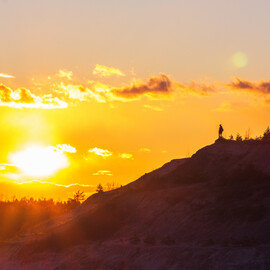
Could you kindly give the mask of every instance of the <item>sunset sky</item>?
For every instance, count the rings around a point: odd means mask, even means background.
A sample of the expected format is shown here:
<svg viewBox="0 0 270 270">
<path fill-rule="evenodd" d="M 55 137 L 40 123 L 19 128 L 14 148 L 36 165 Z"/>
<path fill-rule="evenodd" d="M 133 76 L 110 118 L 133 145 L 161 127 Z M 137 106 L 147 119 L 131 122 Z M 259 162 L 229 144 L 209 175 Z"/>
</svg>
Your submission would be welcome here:
<svg viewBox="0 0 270 270">
<path fill-rule="evenodd" d="M 246 133 L 248 129 L 253 137 L 260 135 L 270 123 L 270 37 L 268 33 L 270 22 L 270 2 L 245 0 L 210 1 L 150 0 L 125 1 L 49 0 L 0 0 L 0 30 L 2 38 L 0 44 L 0 197 L 7 198 L 18 196 L 53 197 L 57 199 L 65 199 L 79 189 L 91 194 L 98 183 L 114 182 L 123 185 L 175 158 L 188 157 L 201 147 L 214 142 L 219 124 L 223 124 L 226 136 Z"/>
</svg>

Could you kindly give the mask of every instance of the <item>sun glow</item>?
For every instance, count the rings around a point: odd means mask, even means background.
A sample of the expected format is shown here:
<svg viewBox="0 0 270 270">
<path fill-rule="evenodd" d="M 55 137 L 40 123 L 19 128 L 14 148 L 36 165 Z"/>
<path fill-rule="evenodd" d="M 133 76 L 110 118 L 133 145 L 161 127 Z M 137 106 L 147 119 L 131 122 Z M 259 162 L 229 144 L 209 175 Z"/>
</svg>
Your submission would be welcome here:
<svg viewBox="0 0 270 270">
<path fill-rule="evenodd" d="M 59 170 L 64 168 L 68 166 L 69 164 L 68 160 L 66 156 L 63 151 L 59 151 L 55 148 L 50 147 L 38 146 L 30 146 L 23 150 L 16 153 L 10 154 L 10 161 L 24 173 L 30 176 L 39 177 L 43 177 L 51 175 L 55 173 Z"/>
</svg>

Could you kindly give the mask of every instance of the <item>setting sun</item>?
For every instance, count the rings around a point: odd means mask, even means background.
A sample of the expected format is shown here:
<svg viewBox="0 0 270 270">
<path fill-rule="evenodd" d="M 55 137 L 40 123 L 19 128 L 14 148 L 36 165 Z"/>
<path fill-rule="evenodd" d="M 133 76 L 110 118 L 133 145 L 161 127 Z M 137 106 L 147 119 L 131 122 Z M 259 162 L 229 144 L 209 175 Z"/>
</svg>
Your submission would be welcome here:
<svg viewBox="0 0 270 270">
<path fill-rule="evenodd" d="M 22 172 L 30 176 L 39 177 L 43 177 L 51 175 L 56 172 L 60 169 L 67 167 L 69 163 L 67 158 L 63 152 L 58 150 L 54 147 L 34 146 L 29 147 L 16 153 L 10 154 L 10 160 L 14 166 L 18 167 Z"/>
<path fill-rule="evenodd" d="M 270 23 L 270 1 L 234 0 L 221 1 L 213 0 L 117 0 L 68 0 L 0 0 L 0 31 L 2 39 L 0 43 L 0 270 L 46 270 L 57 269 L 80 270 L 172 270 L 176 269 L 187 270 L 270 269 L 270 72 L 270 40 L 268 34 Z"/>
</svg>

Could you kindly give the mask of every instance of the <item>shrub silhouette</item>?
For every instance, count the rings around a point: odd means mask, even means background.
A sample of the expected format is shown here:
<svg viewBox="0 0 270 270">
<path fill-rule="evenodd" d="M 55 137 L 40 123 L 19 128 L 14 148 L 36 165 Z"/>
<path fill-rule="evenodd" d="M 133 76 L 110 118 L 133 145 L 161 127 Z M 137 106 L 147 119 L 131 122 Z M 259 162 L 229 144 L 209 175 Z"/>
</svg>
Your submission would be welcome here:
<svg viewBox="0 0 270 270">
<path fill-rule="evenodd" d="M 108 182 L 106 185 L 106 186 L 105 190 L 108 191 L 114 190 L 119 188 L 120 186 L 120 185 L 114 182 Z"/>
<path fill-rule="evenodd" d="M 99 194 L 104 192 L 103 187 L 100 183 L 97 187 L 96 192 Z"/>
<path fill-rule="evenodd" d="M 241 135 L 238 133 L 237 133 L 236 137 L 236 141 L 240 142 L 241 141 L 243 140 Z"/>
<path fill-rule="evenodd" d="M 245 133 L 244 139 L 239 133 L 236 134 L 235 141 L 240 142 L 244 141 L 248 141 L 252 142 L 253 141 L 270 141 L 270 127 L 268 126 L 264 132 L 263 135 L 257 136 L 253 138 L 252 138 L 250 134 L 251 134 L 250 127 Z M 228 137 L 228 139 L 226 139 L 222 137 L 224 141 L 229 140 L 231 141 L 234 140 L 233 134 Z M 220 142 L 220 137 L 219 140 Z"/>
<path fill-rule="evenodd" d="M 264 130 L 263 138 L 261 139 L 266 140 L 270 140 L 270 130 L 269 125 L 265 131 Z"/>
</svg>

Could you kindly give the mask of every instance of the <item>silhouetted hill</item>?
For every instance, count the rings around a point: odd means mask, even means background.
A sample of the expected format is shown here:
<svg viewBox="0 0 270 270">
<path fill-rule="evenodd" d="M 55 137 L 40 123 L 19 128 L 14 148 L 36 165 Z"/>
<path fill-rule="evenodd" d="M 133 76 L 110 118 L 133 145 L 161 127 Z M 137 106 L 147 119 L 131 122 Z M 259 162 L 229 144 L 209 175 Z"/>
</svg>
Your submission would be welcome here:
<svg viewBox="0 0 270 270">
<path fill-rule="evenodd" d="M 34 269 L 67 269 L 259 269 L 270 269 L 269 249 L 270 235 L 269 227 L 270 223 L 270 143 L 261 141 L 248 141 L 240 142 L 225 140 L 217 140 L 214 144 L 204 147 L 190 158 L 171 161 L 160 168 L 119 189 L 90 196 L 81 207 L 70 215 L 37 229 L 34 233 L 22 238 L 16 248 L 9 247 L 15 259 L 12 265 Z M 3 258 L 1 265 L 5 266 Z"/>
</svg>

